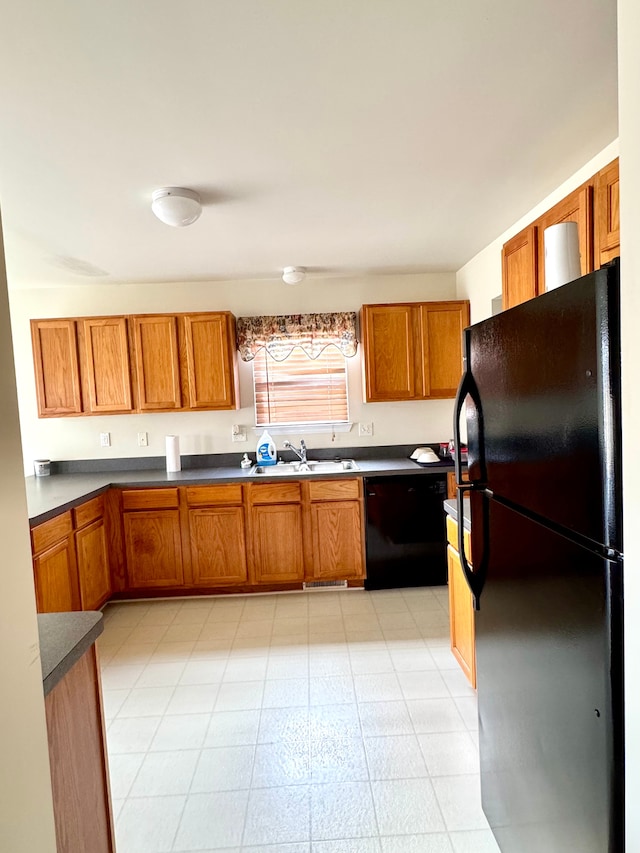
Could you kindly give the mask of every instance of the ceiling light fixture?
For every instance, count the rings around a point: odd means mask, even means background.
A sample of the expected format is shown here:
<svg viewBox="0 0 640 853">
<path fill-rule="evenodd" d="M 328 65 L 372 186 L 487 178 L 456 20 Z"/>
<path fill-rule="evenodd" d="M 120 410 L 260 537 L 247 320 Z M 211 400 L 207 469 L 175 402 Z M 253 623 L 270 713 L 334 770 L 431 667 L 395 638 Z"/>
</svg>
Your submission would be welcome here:
<svg viewBox="0 0 640 853">
<path fill-rule="evenodd" d="M 305 279 L 306 271 L 304 267 L 288 266 L 283 269 L 282 279 L 285 283 L 291 285 L 296 285 L 300 283 Z"/>
<path fill-rule="evenodd" d="M 197 192 L 189 189 L 176 187 L 166 187 L 154 191 L 152 198 L 152 210 L 156 217 L 166 224 L 175 227 L 181 227 L 189 225 L 196 221 L 201 214 L 202 208 L 200 198 Z"/>
</svg>

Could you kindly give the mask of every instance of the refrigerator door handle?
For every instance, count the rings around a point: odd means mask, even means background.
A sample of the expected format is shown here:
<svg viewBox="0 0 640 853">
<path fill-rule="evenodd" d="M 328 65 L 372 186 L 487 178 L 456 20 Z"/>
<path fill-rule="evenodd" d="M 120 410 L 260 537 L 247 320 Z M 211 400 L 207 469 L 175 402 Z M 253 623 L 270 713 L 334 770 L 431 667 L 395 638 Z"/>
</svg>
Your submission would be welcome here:
<svg viewBox="0 0 640 853">
<path fill-rule="evenodd" d="M 474 610 L 480 610 L 480 597 L 486 576 L 486 569 L 488 558 L 488 537 L 484 534 L 482 538 L 484 545 L 482 553 L 474 556 L 474 569 L 466 557 L 464 535 L 464 507 L 463 503 L 464 493 L 479 490 L 472 484 L 457 485 L 458 542 L 458 549 L 462 570 L 473 597 Z M 483 505 L 482 519 L 477 520 L 482 526 L 485 533 L 488 525 L 488 497 L 485 492 L 480 492 Z"/>
<path fill-rule="evenodd" d="M 483 450 L 484 434 L 484 426 L 481 403 L 478 388 L 469 366 L 469 330 L 465 329 L 463 341 L 464 355 L 464 372 L 459 385 L 455 399 L 453 424 L 454 442 L 454 460 L 456 483 L 459 489 L 462 484 L 462 459 L 460 421 L 463 406 L 468 396 L 473 403 L 477 414 L 478 448 L 478 460 L 480 481 L 474 481 L 473 486 L 477 489 L 484 488 L 486 480 L 486 467 Z"/>
</svg>

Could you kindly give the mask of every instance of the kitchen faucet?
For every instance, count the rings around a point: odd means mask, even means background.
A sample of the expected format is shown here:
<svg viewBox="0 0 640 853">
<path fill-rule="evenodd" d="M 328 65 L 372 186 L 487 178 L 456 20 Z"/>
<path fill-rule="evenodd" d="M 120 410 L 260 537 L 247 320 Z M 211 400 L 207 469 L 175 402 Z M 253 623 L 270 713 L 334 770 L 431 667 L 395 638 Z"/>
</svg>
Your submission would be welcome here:
<svg viewBox="0 0 640 853">
<path fill-rule="evenodd" d="M 283 446 L 286 449 L 291 449 L 298 457 L 302 466 L 306 466 L 308 468 L 307 454 L 307 450 L 306 445 L 303 439 L 301 439 L 300 444 L 300 449 L 297 449 L 290 441 L 286 440 L 284 441 Z"/>
</svg>

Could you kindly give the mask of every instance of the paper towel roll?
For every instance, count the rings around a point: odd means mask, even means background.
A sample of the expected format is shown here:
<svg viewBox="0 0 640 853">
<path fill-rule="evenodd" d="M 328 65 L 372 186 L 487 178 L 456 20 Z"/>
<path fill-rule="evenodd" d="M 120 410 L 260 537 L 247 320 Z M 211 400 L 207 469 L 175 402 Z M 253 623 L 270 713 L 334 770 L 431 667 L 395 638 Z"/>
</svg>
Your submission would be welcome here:
<svg viewBox="0 0 640 853">
<path fill-rule="evenodd" d="M 179 444 L 179 437 L 176 435 L 168 435 L 166 438 L 166 468 L 167 472 L 179 472 L 181 469 L 181 464 Z"/>
<path fill-rule="evenodd" d="M 545 266 L 545 290 L 550 290 L 572 281 L 581 276 L 578 226 L 576 222 L 562 222 L 547 228 L 544 232 Z"/>
</svg>

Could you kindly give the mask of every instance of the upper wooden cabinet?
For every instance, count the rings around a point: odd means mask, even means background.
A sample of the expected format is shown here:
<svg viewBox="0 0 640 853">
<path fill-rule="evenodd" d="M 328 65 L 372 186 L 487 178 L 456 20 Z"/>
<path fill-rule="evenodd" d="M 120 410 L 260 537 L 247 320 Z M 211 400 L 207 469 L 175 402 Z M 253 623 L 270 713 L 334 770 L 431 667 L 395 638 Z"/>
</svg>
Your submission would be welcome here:
<svg viewBox="0 0 640 853">
<path fill-rule="evenodd" d="M 31 327 L 38 410 L 39 417 L 81 414 L 82 406 L 76 335 L 76 322 L 72 319 L 53 319 L 51 320 L 31 320 Z"/>
<path fill-rule="evenodd" d="M 180 409 L 182 407 L 178 351 L 178 338 L 176 317 L 169 315 L 134 316 L 132 320 L 133 354 L 137 408 L 141 411 L 146 411 Z"/>
<path fill-rule="evenodd" d="M 594 203 L 595 237 L 594 259 L 597 267 L 620 255 L 619 193 L 619 161 L 616 159 L 596 175 L 594 190 Z"/>
<path fill-rule="evenodd" d="M 235 337 L 235 318 L 228 311 L 188 314 L 93 317 L 31 321 L 35 373 L 39 416 L 91 415 L 162 411 L 236 409 L 239 403 Z"/>
<path fill-rule="evenodd" d="M 462 370 L 462 331 L 469 322 L 469 303 L 465 301 L 449 301 L 445 302 L 364 305 L 361 314 L 365 402 L 447 398 L 454 397 Z"/>
<path fill-rule="evenodd" d="M 85 399 L 85 410 L 92 413 L 103 413 L 130 412 L 133 407 L 132 403 L 130 369 L 127 329 L 125 317 L 106 317 L 102 318 L 90 318 L 78 321 L 78 334 Z"/>
<path fill-rule="evenodd" d="M 574 220 L 578 225 L 582 275 L 591 272 L 620 254 L 619 221 L 619 172 L 617 159 L 504 244 L 502 256 L 503 307 L 510 308 L 545 292 L 544 230 L 552 225 Z"/>
<path fill-rule="evenodd" d="M 237 383 L 237 362 L 235 356 L 235 321 L 232 314 L 225 312 L 217 313 L 186 315 L 182 318 L 185 356 L 183 371 L 186 381 L 186 400 L 189 409 L 232 409 L 238 407 Z"/>
<path fill-rule="evenodd" d="M 538 264 L 537 245 L 537 227 L 533 225 L 528 227 L 504 244 L 502 252 L 503 300 L 503 307 L 507 309 L 526 301 L 538 295 L 538 287 L 537 268 Z"/>
<path fill-rule="evenodd" d="M 564 222 L 576 222 L 578 227 L 581 267 L 581 271 L 583 275 L 593 270 L 593 189 L 591 184 L 587 183 L 573 192 L 552 208 L 537 221 L 537 225 L 539 237 L 538 244 L 538 294 L 545 291 L 545 277 L 544 230 L 550 226 Z"/>
</svg>

